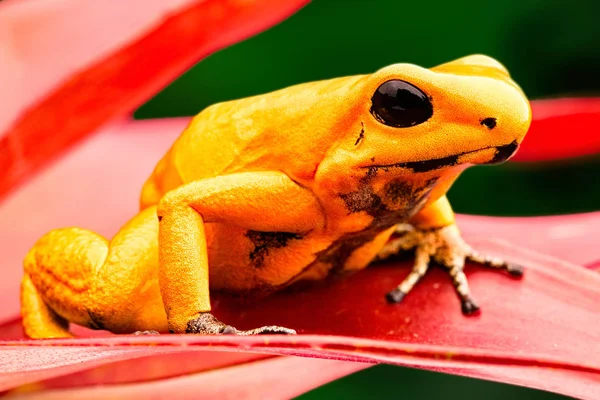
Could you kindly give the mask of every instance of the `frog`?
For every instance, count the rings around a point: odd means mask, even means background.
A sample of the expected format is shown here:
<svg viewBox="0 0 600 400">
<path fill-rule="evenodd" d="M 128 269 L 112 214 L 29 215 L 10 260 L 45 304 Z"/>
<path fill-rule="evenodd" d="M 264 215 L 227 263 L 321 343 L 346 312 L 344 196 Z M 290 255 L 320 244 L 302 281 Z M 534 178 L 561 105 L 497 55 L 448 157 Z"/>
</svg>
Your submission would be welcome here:
<svg viewBox="0 0 600 400">
<path fill-rule="evenodd" d="M 355 274 L 372 264 L 408 251 L 414 253 L 414 265 L 404 280 L 381 297 L 391 303 L 400 303 L 435 264 L 448 271 L 464 315 L 476 315 L 481 309 L 471 294 L 464 270 L 466 262 L 478 263 L 515 278 L 523 276 L 523 266 L 477 252 L 462 237 L 446 193 L 468 166 L 502 164 L 516 153 L 531 123 L 531 108 L 527 97 L 502 63 L 487 55 L 472 54 L 427 69 L 411 63 L 390 64 L 372 73 L 309 82 L 250 97 L 213 104 L 195 116 L 157 164 L 141 190 L 139 211 L 110 240 L 92 231 L 77 227 L 54 229 L 40 238 L 26 254 L 20 295 L 24 331 L 29 338 L 71 338 L 70 324 L 122 334 L 149 333 L 254 335 L 259 334 L 295 334 L 295 329 L 273 325 L 243 330 L 224 323 L 211 313 L 211 292 L 237 296 L 268 295 L 291 286 Z"/>
</svg>

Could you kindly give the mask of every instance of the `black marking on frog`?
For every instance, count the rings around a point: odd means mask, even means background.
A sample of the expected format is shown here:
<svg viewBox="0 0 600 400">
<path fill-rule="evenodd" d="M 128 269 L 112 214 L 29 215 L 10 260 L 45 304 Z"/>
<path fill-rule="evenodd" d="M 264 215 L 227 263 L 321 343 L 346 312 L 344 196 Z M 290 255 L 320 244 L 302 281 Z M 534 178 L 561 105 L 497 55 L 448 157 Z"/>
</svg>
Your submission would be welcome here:
<svg viewBox="0 0 600 400">
<path fill-rule="evenodd" d="M 339 195 L 344 202 L 346 207 L 350 213 L 366 212 L 370 215 L 377 215 L 387 209 L 380 196 L 375 193 L 370 183 L 377 173 L 377 169 L 373 168 L 368 170 L 365 176 L 360 179 L 358 190 Z"/>
<path fill-rule="evenodd" d="M 355 143 L 355 147 L 356 146 L 364 139 L 364 132 L 365 132 L 364 128 L 364 124 L 365 123 L 361 122 L 361 130 L 357 139 Z"/>
<path fill-rule="evenodd" d="M 379 170 L 381 169 L 386 171 L 391 168 L 402 168 L 411 170 L 415 173 L 419 173 L 431 171 L 447 167 L 451 167 L 458 164 L 458 160 L 461 156 L 492 148 L 496 149 L 496 153 L 492 160 L 485 163 L 486 164 L 498 164 L 503 162 L 510 158 L 517 150 L 519 145 L 515 140 L 512 143 L 505 145 L 493 147 L 488 147 L 462 153 L 441 158 L 428 160 L 379 165 L 373 165 L 362 167 L 371 170 Z"/>
<path fill-rule="evenodd" d="M 415 173 L 433 171 L 441 168 L 454 166 L 458 163 L 458 159 L 460 155 L 453 155 L 447 157 L 436 159 L 422 161 L 410 162 L 395 164 L 394 167 L 399 167 L 412 169 Z"/>
<path fill-rule="evenodd" d="M 395 205 L 405 206 L 409 206 L 414 200 L 416 194 L 414 186 L 409 182 L 397 179 L 399 180 L 394 180 L 386 184 L 384 188 L 386 199 L 390 200 L 391 203 Z"/>
<path fill-rule="evenodd" d="M 435 185 L 438 181 L 440 177 L 438 176 L 434 176 L 427 180 L 427 182 L 425 184 L 426 187 L 431 187 Z"/>
<path fill-rule="evenodd" d="M 387 204 L 383 200 L 381 196 L 375 193 L 370 183 L 377 173 L 377 169 L 371 168 L 359 182 L 359 190 L 340 195 L 350 213 L 365 212 L 373 217 L 372 222 L 362 231 L 345 234 L 326 249 L 318 253 L 315 261 L 331 264 L 331 272 L 338 273 L 342 271 L 348 258 L 355 250 L 372 241 L 381 233 L 397 224 L 408 220 L 416 213 L 425 202 L 438 179 L 437 177 L 430 178 L 422 185 L 415 185 L 409 181 L 398 179 L 392 180 L 384 186 L 383 191 Z"/>
<path fill-rule="evenodd" d="M 262 267 L 265 259 L 271 249 L 278 248 L 282 248 L 286 246 L 290 240 L 297 240 L 302 238 L 302 235 L 286 232 L 266 232 L 249 230 L 246 235 L 254 245 L 254 249 L 250 253 L 249 258 L 256 268 Z"/>
<path fill-rule="evenodd" d="M 379 214 L 380 210 L 385 210 L 385 206 L 380 196 L 376 194 L 371 186 L 362 186 L 356 191 L 355 191 L 340 195 L 350 213 L 356 213 L 364 211 L 371 215 L 375 214 Z"/>
<path fill-rule="evenodd" d="M 493 158 L 489 161 L 484 163 L 489 165 L 498 164 L 502 163 L 506 161 L 518 150 L 519 145 L 515 140 L 513 142 L 507 145 L 496 147 L 496 153 Z"/>
<path fill-rule="evenodd" d="M 465 154 L 469 154 L 468 153 L 463 153 L 449 156 L 437 159 L 427 160 L 421 161 L 405 162 L 381 165 L 374 165 L 363 167 L 364 168 L 373 169 L 376 171 L 381 169 L 382 170 L 387 171 L 392 168 L 401 168 L 411 170 L 415 173 L 427 172 L 447 167 L 457 166 L 459 157 Z"/>
<path fill-rule="evenodd" d="M 408 209 L 412 209 L 428 195 L 439 178 L 435 177 L 428 179 L 423 186 L 416 186 L 409 181 L 398 179 L 393 180 L 386 184 L 383 190 L 383 194 L 390 205 L 394 206 L 392 210 L 385 203 L 380 195 L 376 193 L 370 183 L 377 174 L 377 168 L 371 168 L 359 182 L 358 190 L 340 195 L 350 213 L 364 212 L 376 218 L 395 212 L 396 208 Z"/>
</svg>

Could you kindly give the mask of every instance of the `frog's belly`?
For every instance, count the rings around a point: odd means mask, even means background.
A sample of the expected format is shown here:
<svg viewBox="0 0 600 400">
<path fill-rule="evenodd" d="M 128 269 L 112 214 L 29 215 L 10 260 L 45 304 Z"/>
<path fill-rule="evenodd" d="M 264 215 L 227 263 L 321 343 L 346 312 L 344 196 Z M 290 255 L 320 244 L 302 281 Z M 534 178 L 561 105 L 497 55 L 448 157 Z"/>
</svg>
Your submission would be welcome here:
<svg viewBox="0 0 600 400">
<path fill-rule="evenodd" d="M 365 268 L 391 235 L 391 230 L 354 235 L 349 241 L 347 235 L 343 237 L 328 235 L 324 233 L 311 233 L 305 236 L 282 232 L 258 232 L 221 224 L 207 224 L 206 229 L 208 247 L 210 282 L 210 288 L 229 292 L 266 291 L 279 289 L 299 280 L 313 280 L 322 279 L 332 273 L 345 273 Z"/>
</svg>

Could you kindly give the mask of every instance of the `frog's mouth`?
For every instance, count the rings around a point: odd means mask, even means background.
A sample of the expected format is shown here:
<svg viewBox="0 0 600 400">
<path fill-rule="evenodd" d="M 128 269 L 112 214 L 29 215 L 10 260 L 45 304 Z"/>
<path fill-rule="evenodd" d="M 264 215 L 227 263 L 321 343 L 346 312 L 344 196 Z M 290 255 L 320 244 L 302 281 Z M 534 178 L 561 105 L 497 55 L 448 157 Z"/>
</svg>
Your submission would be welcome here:
<svg viewBox="0 0 600 400">
<path fill-rule="evenodd" d="M 501 146 L 494 146 L 461 153 L 454 155 L 436 159 L 382 165 L 376 165 L 366 166 L 362 168 L 374 168 L 378 169 L 395 168 L 402 168 L 411 169 L 415 172 L 426 172 L 443 168 L 458 165 L 460 157 L 490 149 L 495 149 L 496 151 L 492 159 L 483 163 L 489 165 L 502 163 L 507 160 L 517 151 L 519 144 L 516 140 L 511 143 Z"/>
</svg>

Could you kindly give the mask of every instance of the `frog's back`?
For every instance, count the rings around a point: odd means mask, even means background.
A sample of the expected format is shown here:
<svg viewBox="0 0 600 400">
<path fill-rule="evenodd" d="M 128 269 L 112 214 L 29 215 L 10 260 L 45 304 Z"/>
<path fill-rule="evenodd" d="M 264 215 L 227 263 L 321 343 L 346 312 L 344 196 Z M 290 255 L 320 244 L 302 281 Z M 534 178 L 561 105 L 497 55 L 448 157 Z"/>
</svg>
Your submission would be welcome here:
<svg viewBox="0 0 600 400">
<path fill-rule="evenodd" d="M 294 179 L 309 184 L 319 163 L 336 138 L 345 129 L 337 122 L 344 119 L 330 113 L 332 105 L 349 96 L 360 80 L 360 75 L 298 85 L 266 94 L 217 104 L 209 107 L 196 116 L 170 150 L 170 158 L 183 183 L 221 175 L 245 171 L 268 170 L 278 170 L 284 172 Z"/>
</svg>

